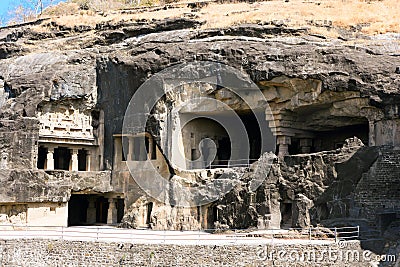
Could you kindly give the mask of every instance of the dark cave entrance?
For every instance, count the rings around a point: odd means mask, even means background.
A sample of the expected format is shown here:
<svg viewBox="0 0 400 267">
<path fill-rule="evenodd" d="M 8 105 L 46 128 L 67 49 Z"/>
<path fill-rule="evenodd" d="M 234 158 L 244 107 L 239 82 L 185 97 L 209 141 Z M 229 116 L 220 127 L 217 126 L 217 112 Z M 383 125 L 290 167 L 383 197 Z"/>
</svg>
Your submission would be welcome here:
<svg viewBox="0 0 400 267">
<path fill-rule="evenodd" d="M 68 226 L 72 226 L 83 225 L 87 224 L 87 210 L 89 206 L 89 197 L 88 195 L 78 194 L 72 194 L 70 199 L 68 203 Z"/>
<path fill-rule="evenodd" d="M 231 143 L 229 137 L 223 137 L 218 140 L 219 149 L 217 150 L 218 162 L 219 160 L 218 164 L 223 166 L 228 165 L 228 162 L 231 156 Z"/>
<path fill-rule="evenodd" d="M 66 170 L 68 171 L 70 169 L 71 153 L 69 149 L 65 147 L 59 147 L 54 149 L 54 168 L 57 170 Z"/>
<path fill-rule="evenodd" d="M 292 225 L 292 203 L 290 202 L 281 202 L 280 206 L 281 216 L 281 222 L 280 224 L 281 228 L 290 228 Z"/>
<path fill-rule="evenodd" d="M 95 208 L 96 206 L 96 223 L 106 224 L 107 223 L 107 219 L 109 204 L 108 199 L 102 196 L 101 196 L 96 199 Z"/>
<path fill-rule="evenodd" d="M 300 154 L 302 153 L 300 145 L 300 143 L 299 139 L 295 138 L 292 138 L 291 141 L 291 146 L 290 144 L 288 150 L 290 155 Z M 311 153 L 311 149 L 310 147 L 310 151 Z"/>
<path fill-rule="evenodd" d="M 87 169 L 87 151 L 83 149 L 79 149 L 81 150 L 78 150 L 78 171 L 86 171 Z"/>
<path fill-rule="evenodd" d="M 213 205 L 209 207 L 208 206 L 207 213 L 207 228 L 210 229 L 214 229 L 215 227 L 215 222 L 219 221 L 218 220 L 218 209 L 217 205 Z"/>
<path fill-rule="evenodd" d="M 44 146 L 39 146 L 38 150 L 37 167 L 39 169 L 45 169 L 46 167 L 47 154 L 48 152 L 47 148 L 43 147 Z"/>
<path fill-rule="evenodd" d="M 361 124 L 339 127 L 333 130 L 316 132 L 315 134 L 316 136 L 313 148 L 315 152 L 322 151 L 332 150 L 337 149 L 343 147 L 345 140 L 349 138 L 356 137 L 362 141 L 367 146 L 369 142 L 369 128 L 367 120 L 365 123 Z"/>
<path fill-rule="evenodd" d="M 329 218 L 329 213 L 330 215 L 329 209 L 327 203 L 322 203 L 321 205 L 317 206 L 317 209 L 318 221 L 324 220 Z"/>
<path fill-rule="evenodd" d="M 307 153 L 312 153 L 316 152 L 333 150 L 337 149 L 342 148 L 345 143 L 345 139 L 356 137 L 362 141 L 365 145 L 369 145 L 369 128 L 367 120 L 365 123 L 346 126 L 338 127 L 334 129 L 323 131 L 315 131 L 311 132 L 313 137 L 302 138 L 296 136 L 291 138 L 291 143 L 289 146 L 289 154 L 292 155 Z"/>
<path fill-rule="evenodd" d="M 124 215 L 124 211 L 125 207 L 124 199 L 120 198 L 118 198 L 116 203 L 117 207 L 117 223 L 120 223 L 121 222 Z"/>
<path fill-rule="evenodd" d="M 249 142 L 250 150 L 249 155 L 250 163 L 252 163 L 257 160 L 258 160 L 261 154 L 262 148 L 261 136 L 260 127 L 262 127 L 259 123 L 253 111 L 250 111 L 246 112 L 237 112 L 246 129 L 247 135 Z"/>
<path fill-rule="evenodd" d="M 88 225 L 95 224 L 120 223 L 124 215 L 125 204 L 124 203 L 124 199 L 119 197 L 110 199 L 98 194 L 84 194 L 76 193 L 71 195 L 71 197 L 68 203 L 68 226 Z M 110 222 L 108 216 L 110 204 L 109 202 L 110 200 L 114 202 L 113 212 L 116 212 L 116 221 Z"/>
<path fill-rule="evenodd" d="M 231 145 L 230 138 L 225 128 L 217 121 L 213 119 L 200 117 L 189 121 L 182 129 L 182 138 L 187 141 L 183 144 L 185 152 L 185 158 L 189 159 L 194 162 L 186 162 L 189 169 L 205 168 L 222 168 L 227 167 L 231 156 Z"/>
<path fill-rule="evenodd" d="M 147 205 L 146 223 L 147 225 L 150 224 L 151 220 L 151 215 L 153 208 L 153 202 L 149 202 Z"/>
<path fill-rule="evenodd" d="M 234 110 L 234 114 L 225 111 L 192 113 L 180 113 L 182 127 L 181 133 L 183 142 L 179 140 L 177 143 L 182 144 L 185 158 L 189 160 L 184 164 L 191 169 L 214 168 L 221 168 L 237 166 L 245 166 L 258 160 L 262 153 L 266 151 L 274 151 L 275 145 L 275 138 L 269 128 L 269 123 L 265 118 L 265 110 Z M 210 157 L 215 154 L 215 158 Z M 207 141 L 202 141 L 206 139 L 210 139 Z M 263 139 L 261 135 L 265 135 Z M 208 117 L 201 117 L 206 115 Z"/>
</svg>

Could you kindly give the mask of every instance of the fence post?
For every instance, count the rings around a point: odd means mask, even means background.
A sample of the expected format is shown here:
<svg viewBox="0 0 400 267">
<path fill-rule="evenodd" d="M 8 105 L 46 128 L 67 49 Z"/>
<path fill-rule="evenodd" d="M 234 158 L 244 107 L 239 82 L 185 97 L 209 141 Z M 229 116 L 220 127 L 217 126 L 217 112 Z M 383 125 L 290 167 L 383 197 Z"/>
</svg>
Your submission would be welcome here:
<svg viewBox="0 0 400 267">
<path fill-rule="evenodd" d="M 334 229 L 335 243 L 339 242 L 338 241 L 337 230 L 336 226 Z"/>
<path fill-rule="evenodd" d="M 311 242 L 312 238 L 312 230 L 310 226 L 309 228 L 309 239 Z"/>
<path fill-rule="evenodd" d="M 62 228 L 61 239 L 62 240 L 64 240 L 64 226 L 60 227 Z"/>
<path fill-rule="evenodd" d="M 271 241 L 273 245 L 274 239 L 274 229 L 270 229 L 272 230 L 272 241 Z"/>
<path fill-rule="evenodd" d="M 99 227 L 97 227 L 96 236 L 96 240 L 98 243 L 99 237 Z"/>
<path fill-rule="evenodd" d="M 235 228 L 234 230 L 235 238 L 235 244 L 237 244 L 237 240 L 238 240 L 237 236 L 237 232 Z"/>
<path fill-rule="evenodd" d="M 201 233 L 201 228 L 199 228 L 198 233 L 198 245 L 200 245 Z"/>
<path fill-rule="evenodd" d="M 360 227 L 361 226 L 357 225 L 357 238 L 361 237 L 360 236 Z"/>
</svg>

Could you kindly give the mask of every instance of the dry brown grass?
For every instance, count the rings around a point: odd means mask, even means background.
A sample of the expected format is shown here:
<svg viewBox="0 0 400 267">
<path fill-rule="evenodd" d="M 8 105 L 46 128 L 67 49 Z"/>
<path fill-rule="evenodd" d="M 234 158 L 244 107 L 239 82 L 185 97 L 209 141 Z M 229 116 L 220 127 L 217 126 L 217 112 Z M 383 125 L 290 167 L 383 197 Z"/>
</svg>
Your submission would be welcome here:
<svg viewBox="0 0 400 267">
<path fill-rule="evenodd" d="M 202 28 L 210 28 L 225 27 L 245 23 L 252 23 L 265 22 L 277 20 L 282 20 L 289 26 L 299 27 L 304 26 L 310 26 L 313 32 L 333 37 L 337 36 L 337 32 L 328 28 L 310 24 L 310 20 L 318 24 L 331 23 L 334 27 L 349 28 L 354 27 L 358 25 L 362 25 L 361 32 L 372 35 L 381 33 L 394 32 L 400 32 L 400 0 L 392 0 L 369 1 L 361 0 L 291 0 L 288 2 L 281 0 L 271 0 L 273 1 L 257 2 L 253 4 L 245 3 L 230 3 L 222 4 L 212 3 L 197 12 L 199 19 L 205 22 Z M 111 21 L 145 19 L 159 19 L 177 17 L 181 17 L 186 13 L 191 13 L 190 9 L 183 4 L 181 8 L 162 10 L 150 12 L 148 11 L 137 14 L 121 14 L 120 12 L 112 11 L 105 12 L 101 15 L 93 11 L 88 11 L 76 10 L 76 7 L 68 6 L 69 12 L 62 13 L 62 11 L 54 14 L 60 16 L 53 19 L 59 24 L 64 24 L 70 26 L 82 24 L 91 25 L 104 21 Z"/>
<path fill-rule="evenodd" d="M 396 0 L 387 0 L 368 2 L 357 0 L 328 0 L 312 1 L 306 2 L 302 0 L 290 0 L 290 2 L 278 1 L 272 1 L 260 2 L 253 4 L 243 3 L 227 4 L 220 6 L 216 4 L 212 4 L 208 6 L 201 11 L 201 18 L 207 21 L 204 27 L 223 27 L 246 22 L 258 22 L 278 20 L 283 20 L 291 26 L 306 26 L 310 20 L 321 22 L 332 22 L 333 26 L 347 28 L 361 24 L 365 24 L 362 31 L 367 34 L 373 34 L 400 31 L 400 1 Z"/>
<path fill-rule="evenodd" d="M 98 23 L 105 22 L 117 22 L 123 20 L 127 21 L 131 21 L 143 19 L 149 19 L 147 20 L 156 19 L 160 19 L 171 18 L 182 17 L 184 13 L 190 12 L 190 8 L 181 8 L 172 11 L 170 10 L 162 10 L 151 12 L 146 12 L 135 14 L 124 14 L 122 15 L 117 13 L 113 13 L 101 15 L 95 13 L 91 14 L 91 11 L 81 12 L 76 15 L 70 15 L 55 17 L 53 19 L 57 24 L 62 25 L 70 26 L 79 25 L 87 25 L 94 26 Z"/>
</svg>

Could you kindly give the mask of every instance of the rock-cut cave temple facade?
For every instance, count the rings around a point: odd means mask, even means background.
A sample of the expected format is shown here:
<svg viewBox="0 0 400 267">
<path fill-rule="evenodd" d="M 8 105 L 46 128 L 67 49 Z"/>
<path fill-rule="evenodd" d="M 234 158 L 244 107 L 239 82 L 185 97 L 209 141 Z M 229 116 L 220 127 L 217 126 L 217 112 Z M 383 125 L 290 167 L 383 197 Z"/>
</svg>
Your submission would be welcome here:
<svg viewBox="0 0 400 267">
<path fill-rule="evenodd" d="M 293 44 L 278 38 L 274 41 L 246 40 L 225 41 L 221 38 L 213 42 L 194 33 L 177 31 L 182 35 L 179 42 L 170 43 L 167 36 L 145 37 L 135 44 L 98 49 L 90 48 L 60 52 L 48 52 L 13 55 L 0 61 L 0 181 L 0 225 L 42 225 L 61 226 L 106 224 L 137 228 L 166 229 L 254 228 L 263 229 L 307 226 L 337 220 L 360 220 L 378 226 L 391 217 L 399 216 L 400 201 L 400 75 L 395 72 L 400 60 L 385 53 L 371 52 L 375 47 L 359 49 L 319 40 Z M 145 131 L 131 135 L 123 134 L 123 118 L 130 99 L 143 82 L 168 66 L 198 60 L 210 60 L 231 66 L 246 74 L 257 87 L 257 95 L 263 96 L 251 110 L 239 97 L 226 87 L 204 82 L 182 85 L 176 90 L 163 96 L 151 110 Z M 147 194 L 135 181 L 127 166 L 128 161 L 139 162 L 150 161 L 165 180 L 196 187 L 223 176 L 236 181 L 232 190 L 212 202 L 197 206 L 181 207 L 171 202 L 165 203 Z M 242 165 L 230 160 L 237 144 L 231 142 L 227 130 L 217 122 L 219 117 L 230 116 L 225 109 L 202 100 L 184 106 L 176 113 L 169 112 L 194 96 L 215 100 L 230 107 L 242 122 L 249 136 L 249 161 Z M 272 143 L 261 145 L 260 127 L 270 128 Z M 262 184 L 254 191 L 249 189 L 249 176 L 262 178 Z M 166 88 L 170 85 L 166 77 L 159 82 Z M 243 85 L 243 93 L 250 96 L 254 93 Z M 213 140 L 214 146 L 202 141 L 206 138 Z M 134 173 L 147 180 L 147 173 Z M 208 154 L 216 155 L 208 163 Z M 177 156 L 180 152 L 189 161 Z M 178 129 L 178 138 L 172 138 Z"/>
</svg>

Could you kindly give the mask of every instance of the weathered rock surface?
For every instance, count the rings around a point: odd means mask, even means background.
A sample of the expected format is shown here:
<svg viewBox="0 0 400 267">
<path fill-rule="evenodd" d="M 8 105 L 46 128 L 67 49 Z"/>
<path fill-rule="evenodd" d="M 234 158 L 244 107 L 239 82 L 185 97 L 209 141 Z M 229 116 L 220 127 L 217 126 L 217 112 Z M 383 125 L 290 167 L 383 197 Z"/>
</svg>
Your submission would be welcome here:
<svg viewBox="0 0 400 267">
<path fill-rule="evenodd" d="M 202 61 L 216 61 L 236 68 L 248 74 L 263 92 L 271 107 L 287 117 L 289 122 L 304 131 L 312 129 L 327 130 L 361 124 L 368 127 L 370 122 L 384 138 L 370 145 L 398 145 L 400 94 L 400 77 L 397 70 L 400 65 L 398 49 L 399 38 L 378 41 L 368 37 L 357 45 L 338 39 L 320 38 L 309 35 L 306 30 L 260 25 L 247 25 L 221 29 L 206 30 L 196 29 L 200 22 L 179 19 L 174 20 L 112 25 L 99 25 L 94 28 L 60 29 L 53 24 L 52 32 L 42 37 L 25 25 L 19 29 L 2 29 L 0 48 L 0 150 L 0 177 L 3 186 L 0 195 L 0 202 L 66 202 L 72 191 L 103 192 L 121 191 L 129 187 L 129 175 L 115 179 L 108 173 L 78 175 L 66 173 L 47 173 L 36 170 L 39 128 L 38 112 L 42 106 L 51 103 L 73 102 L 97 112 L 103 112 L 104 132 L 95 132 L 103 141 L 97 144 L 101 149 L 101 169 L 112 171 L 113 166 L 113 135 L 121 132 L 123 119 L 129 100 L 144 81 L 164 68 L 183 62 Z M 363 187 L 374 175 L 371 166 L 385 157 L 384 148 L 363 147 L 358 139 L 354 139 L 341 149 L 276 158 L 265 181 L 256 192 L 249 192 L 248 178 L 250 174 L 267 175 L 249 170 L 249 174 L 237 182 L 235 188 L 211 207 L 209 213 L 216 226 L 234 228 L 256 227 L 260 228 L 279 227 L 284 223 L 298 228 L 333 218 L 370 216 L 373 207 L 367 207 L 361 212 L 363 201 L 355 202 L 355 194 L 367 191 Z M 196 215 L 167 206 L 163 214 L 161 210 L 153 211 L 149 224 L 156 229 L 197 229 L 203 224 L 193 219 Z M 129 196 L 130 207 L 126 207 L 125 226 L 137 227 L 139 204 L 147 205 L 148 199 L 133 204 L 139 197 Z M 167 144 L 160 130 L 165 110 L 159 109 L 153 114 L 155 119 L 148 130 L 156 140 Z M 382 190 L 387 191 L 391 204 L 399 200 L 395 176 Z M 179 180 L 179 171 L 170 166 L 170 177 Z M 167 146 L 158 145 L 164 156 L 168 155 Z M 223 92 L 213 92 L 216 98 L 222 98 Z M 166 101 L 163 108 L 174 105 Z M 95 126 L 99 126 L 99 120 L 93 119 Z M 390 135 L 384 131 L 392 126 Z M 282 121 L 276 120 L 277 130 Z M 241 106 L 232 99 L 232 105 Z M 255 165 L 264 163 L 261 158 Z M 388 153 L 399 154 L 394 150 Z"/>
</svg>

